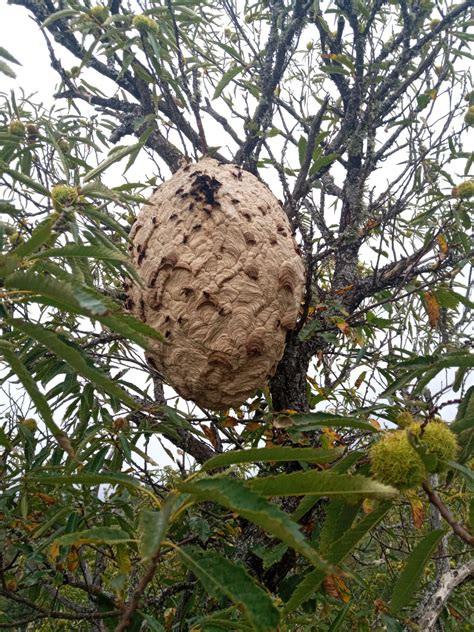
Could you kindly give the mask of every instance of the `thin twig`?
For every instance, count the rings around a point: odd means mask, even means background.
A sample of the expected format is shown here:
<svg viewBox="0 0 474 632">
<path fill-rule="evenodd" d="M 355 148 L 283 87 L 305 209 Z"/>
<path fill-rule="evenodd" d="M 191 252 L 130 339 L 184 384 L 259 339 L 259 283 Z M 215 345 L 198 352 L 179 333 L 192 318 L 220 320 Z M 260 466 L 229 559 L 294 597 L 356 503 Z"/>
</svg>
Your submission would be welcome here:
<svg viewBox="0 0 474 632">
<path fill-rule="evenodd" d="M 461 524 L 456 521 L 451 513 L 431 487 L 428 481 L 424 481 L 422 485 L 423 488 L 426 493 L 431 504 L 436 507 L 441 515 L 450 526 L 455 534 L 471 546 L 474 546 L 474 538 Z"/>
</svg>

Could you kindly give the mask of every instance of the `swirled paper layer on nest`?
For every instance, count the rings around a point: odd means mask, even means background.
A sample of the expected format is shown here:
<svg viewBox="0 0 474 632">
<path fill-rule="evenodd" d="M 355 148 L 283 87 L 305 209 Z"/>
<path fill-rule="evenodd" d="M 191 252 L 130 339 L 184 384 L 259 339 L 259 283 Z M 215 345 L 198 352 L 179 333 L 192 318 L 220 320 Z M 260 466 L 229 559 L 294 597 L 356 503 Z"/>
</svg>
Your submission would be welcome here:
<svg viewBox="0 0 474 632">
<path fill-rule="evenodd" d="M 271 191 L 254 176 L 232 164 L 221 164 L 212 158 L 205 158 L 197 163 L 184 166 L 157 189 L 139 215 L 131 233 L 133 259 L 145 286 L 132 285 L 129 289 L 128 308 L 165 336 L 169 345 L 154 342 L 149 358 L 171 386 L 183 397 L 210 409 L 222 409 L 240 404 L 262 387 L 274 372 L 283 352 L 287 330 L 295 326 L 304 288 L 304 268 L 283 209 Z"/>
</svg>

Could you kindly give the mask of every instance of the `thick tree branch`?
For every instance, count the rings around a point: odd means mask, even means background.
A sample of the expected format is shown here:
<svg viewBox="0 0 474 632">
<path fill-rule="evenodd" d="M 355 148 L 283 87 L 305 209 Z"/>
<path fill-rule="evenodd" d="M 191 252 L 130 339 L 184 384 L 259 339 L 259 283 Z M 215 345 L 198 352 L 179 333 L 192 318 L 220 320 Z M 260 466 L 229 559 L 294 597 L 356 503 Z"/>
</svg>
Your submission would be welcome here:
<svg viewBox="0 0 474 632">
<path fill-rule="evenodd" d="M 437 583 L 437 587 L 428 599 L 423 601 L 423 607 L 421 615 L 417 620 L 418 625 L 420 630 L 424 632 L 433 632 L 437 621 L 447 601 L 456 588 L 469 579 L 474 573 L 474 559 L 456 568 L 450 570 L 443 574 Z"/>
</svg>

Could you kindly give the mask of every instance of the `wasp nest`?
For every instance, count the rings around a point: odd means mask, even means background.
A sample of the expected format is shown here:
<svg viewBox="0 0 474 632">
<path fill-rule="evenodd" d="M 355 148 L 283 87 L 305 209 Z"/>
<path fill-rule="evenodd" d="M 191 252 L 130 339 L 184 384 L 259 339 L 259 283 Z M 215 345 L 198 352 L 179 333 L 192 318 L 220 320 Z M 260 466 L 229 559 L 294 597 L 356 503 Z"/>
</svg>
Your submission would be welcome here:
<svg viewBox="0 0 474 632">
<path fill-rule="evenodd" d="M 272 376 L 284 350 L 286 333 L 295 326 L 304 287 L 304 267 L 282 207 L 271 191 L 254 176 L 234 165 L 220 163 L 212 158 L 205 158 L 197 163 L 184 166 L 154 192 L 149 204 L 142 209 L 131 231 L 132 256 L 144 286 L 133 285 L 129 290 L 128 307 L 146 323 L 162 333 L 169 343 L 153 342 L 149 359 L 178 393 L 206 408 L 223 409 L 240 405 Z"/>
</svg>

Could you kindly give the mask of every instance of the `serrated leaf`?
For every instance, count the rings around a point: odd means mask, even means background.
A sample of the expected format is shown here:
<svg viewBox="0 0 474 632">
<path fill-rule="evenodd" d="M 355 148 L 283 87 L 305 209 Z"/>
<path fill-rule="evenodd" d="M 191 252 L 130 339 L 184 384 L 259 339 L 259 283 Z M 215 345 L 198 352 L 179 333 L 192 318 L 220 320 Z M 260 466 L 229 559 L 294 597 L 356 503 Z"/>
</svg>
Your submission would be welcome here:
<svg viewBox="0 0 474 632">
<path fill-rule="evenodd" d="M 247 482 L 249 486 L 263 496 L 287 496 L 310 495 L 334 497 L 341 496 L 348 497 L 394 498 L 399 495 L 396 489 L 360 475 L 354 475 L 340 474 L 329 471 L 308 470 L 272 476 L 258 477 Z"/>
<path fill-rule="evenodd" d="M 391 507 L 391 502 L 383 502 L 370 513 L 360 520 L 329 547 L 325 554 L 327 560 L 334 565 L 341 563 L 345 558 L 368 532 L 379 523 Z M 293 611 L 306 601 L 311 598 L 318 588 L 323 580 L 326 574 L 318 569 L 307 574 L 294 591 L 285 606 L 284 613 L 287 614 Z"/>
<path fill-rule="evenodd" d="M 140 149 L 143 143 L 137 143 L 132 145 L 114 149 L 105 160 L 101 162 L 98 166 L 86 173 L 83 178 L 83 181 L 86 182 L 95 178 L 113 164 L 120 161 L 125 157 Z"/>
<path fill-rule="evenodd" d="M 21 183 L 35 191 L 41 194 L 50 197 L 50 191 L 40 183 L 36 181 L 22 173 L 14 169 L 9 167 L 9 165 L 2 161 L 0 161 L 0 172 L 6 173 L 15 180 Z"/>
<path fill-rule="evenodd" d="M 328 568 L 326 563 L 320 556 L 306 541 L 297 524 L 284 512 L 275 505 L 269 502 L 252 490 L 245 484 L 235 479 L 219 477 L 215 477 L 191 483 L 181 483 L 177 486 L 179 490 L 194 495 L 198 501 L 204 500 L 214 502 L 230 509 L 253 523 L 258 525 L 268 532 L 293 548 L 319 568 Z"/>
<path fill-rule="evenodd" d="M 0 72 L 11 78 L 16 78 L 16 74 L 13 70 L 8 64 L 1 60 L 0 61 Z"/>
<path fill-rule="evenodd" d="M 414 549 L 410 555 L 403 570 L 395 583 L 391 598 L 391 610 L 393 614 L 398 613 L 404 606 L 408 605 L 413 598 L 424 569 L 436 547 L 446 532 L 443 530 L 435 530 L 423 538 Z"/>
<path fill-rule="evenodd" d="M 50 407 L 44 395 L 39 390 L 35 382 L 30 373 L 21 360 L 17 356 L 12 346 L 6 342 L 0 339 L 0 353 L 17 376 L 30 397 L 49 431 L 57 438 L 65 436 L 64 432 L 60 429 L 54 421 Z"/>
<path fill-rule="evenodd" d="M 92 289 L 85 288 L 78 285 L 74 286 L 45 275 L 41 275 L 31 271 L 20 271 L 10 274 L 5 280 L 5 287 L 19 289 L 29 291 L 40 296 L 48 297 L 55 300 L 57 305 L 61 306 L 66 309 L 89 315 L 97 316 L 106 314 L 110 309 L 106 301 Z"/>
<path fill-rule="evenodd" d="M 48 27 L 56 21 L 65 18 L 74 16 L 78 14 L 78 11 L 75 9 L 63 9 L 52 14 L 48 16 L 48 17 L 42 24 L 43 27 Z"/>
<path fill-rule="evenodd" d="M 233 67 L 226 71 L 218 83 L 216 87 L 212 98 L 213 100 L 219 97 L 228 84 L 239 74 L 243 71 L 243 67 L 239 65 Z"/>
<path fill-rule="evenodd" d="M 134 409 L 138 407 L 137 402 L 113 380 L 109 376 L 95 368 L 91 359 L 81 352 L 71 343 L 67 344 L 61 340 L 59 336 L 55 333 L 29 321 L 17 319 L 6 319 L 10 325 L 43 345 L 67 363 L 78 373 L 100 387 L 111 396 L 116 397 L 124 403 Z"/>
<path fill-rule="evenodd" d="M 75 475 L 52 475 L 48 474 L 27 476 L 27 480 L 38 483 L 43 486 L 54 485 L 84 485 L 88 486 L 103 485 L 119 485 L 131 490 L 138 490 L 142 493 L 145 492 L 149 494 L 151 492 L 141 485 L 139 481 L 130 476 L 123 473 L 110 473 L 106 474 L 92 473 L 82 473 Z"/>
<path fill-rule="evenodd" d="M 245 450 L 237 450 L 230 452 L 220 454 L 212 458 L 203 465 L 203 470 L 209 470 L 234 464 L 246 463 L 299 461 L 303 462 L 323 464 L 332 462 L 341 456 L 345 452 L 343 448 L 324 449 L 320 448 L 303 448 L 281 447 L 273 447 L 271 448 L 256 448 Z"/>
<path fill-rule="evenodd" d="M 301 136 L 298 142 L 298 153 L 299 161 L 300 165 L 302 165 L 305 157 L 307 145 L 307 138 L 303 136 Z"/>
<path fill-rule="evenodd" d="M 179 549 L 178 555 L 181 560 L 196 576 L 210 594 L 219 596 L 223 594 L 237 606 L 247 619 L 255 632 L 273 632 L 278 628 L 280 616 L 269 595 L 247 572 L 244 568 L 230 561 L 218 553 L 210 551 L 203 551 L 189 547 Z"/>
<path fill-rule="evenodd" d="M 312 175 L 321 169 L 331 164 L 341 156 L 337 153 L 330 153 L 317 159 L 313 164 L 310 171 L 310 175 Z"/>
<path fill-rule="evenodd" d="M 56 539 L 56 542 L 60 545 L 66 546 L 73 545 L 79 546 L 85 544 L 98 544 L 103 543 L 112 545 L 131 541 L 130 535 L 118 527 L 107 527 L 92 527 L 86 530 L 66 534 Z"/>
<path fill-rule="evenodd" d="M 21 66 L 22 65 L 11 53 L 1 46 L 0 47 L 0 57 L 2 57 L 8 61 L 9 61 L 16 64 Z"/>
<path fill-rule="evenodd" d="M 304 432 L 323 427 L 344 427 L 361 429 L 372 432 L 377 432 L 377 429 L 368 422 L 353 417 L 336 415 L 323 412 L 316 412 L 312 413 L 298 414 L 290 417 L 292 424 L 291 428 Z"/>
<path fill-rule="evenodd" d="M 128 257 L 124 254 L 117 250 L 112 250 L 104 246 L 97 245 L 91 246 L 70 243 L 64 246 L 45 250 L 35 256 L 35 258 L 54 257 L 82 257 L 91 258 L 99 260 L 113 261 L 128 262 Z"/>
<path fill-rule="evenodd" d="M 162 506 L 160 511 L 155 511 L 143 510 L 140 514 L 139 529 L 140 533 L 139 546 L 139 552 L 143 562 L 151 559 L 159 550 L 162 542 L 166 535 L 170 518 L 174 505 L 175 497 L 173 496 L 166 501 Z"/>
<path fill-rule="evenodd" d="M 18 246 L 15 250 L 15 255 L 19 257 L 29 256 L 33 253 L 48 240 L 52 232 L 52 228 L 57 220 L 55 217 L 49 217 L 35 227 L 29 239 Z"/>
</svg>

